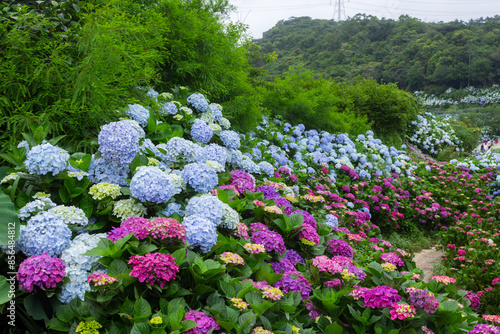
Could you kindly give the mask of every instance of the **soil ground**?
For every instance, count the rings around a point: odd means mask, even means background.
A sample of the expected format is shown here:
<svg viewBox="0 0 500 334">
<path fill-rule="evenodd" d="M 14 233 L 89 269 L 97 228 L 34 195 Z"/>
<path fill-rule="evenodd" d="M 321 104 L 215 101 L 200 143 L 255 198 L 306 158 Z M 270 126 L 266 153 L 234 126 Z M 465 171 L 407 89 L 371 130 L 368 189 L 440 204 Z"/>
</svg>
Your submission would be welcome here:
<svg viewBox="0 0 500 334">
<path fill-rule="evenodd" d="M 439 251 L 433 248 L 423 250 L 418 253 L 416 253 L 413 260 L 415 261 L 417 267 L 421 269 L 425 275 L 423 279 L 425 282 L 429 282 L 432 275 L 433 264 L 437 262 L 441 261 L 442 256 L 444 255 L 444 251 Z"/>
</svg>

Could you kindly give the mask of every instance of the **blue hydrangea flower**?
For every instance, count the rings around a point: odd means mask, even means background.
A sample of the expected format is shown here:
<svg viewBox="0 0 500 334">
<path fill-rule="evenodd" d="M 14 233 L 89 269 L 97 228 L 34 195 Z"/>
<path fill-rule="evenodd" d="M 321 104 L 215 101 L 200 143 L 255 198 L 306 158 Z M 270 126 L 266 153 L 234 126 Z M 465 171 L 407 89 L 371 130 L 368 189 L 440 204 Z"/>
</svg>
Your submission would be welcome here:
<svg viewBox="0 0 500 334">
<path fill-rule="evenodd" d="M 148 122 L 149 115 L 150 117 L 149 110 L 142 106 L 138 104 L 132 104 L 127 107 L 130 108 L 124 112 L 131 118 L 139 123 L 142 127 L 146 127 Z"/>
<path fill-rule="evenodd" d="M 218 122 L 221 120 L 222 116 L 221 106 L 217 104 L 213 103 L 209 105 L 209 110 L 214 117 L 214 120 Z"/>
<path fill-rule="evenodd" d="M 338 219 L 335 215 L 327 214 L 326 217 L 326 225 L 330 226 L 331 227 L 338 227 Z"/>
<path fill-rule="evenodd" d="M 203 217 L 209 220 L 216 226 L 220 225 L 223 215 L 222 202 L 216 196 L 208 195 L 203 195 L 201 196 L 193 197 L 189 200 L 187 205 L 185 209 L 185 216 L 189 216 L 195 214 Z"/>
<path fill-rule="evenodd" d="M 234 166 L 239 167 L 241 164 L 242 159 L 243 161 L 243 155 L 241 151 L 227 148 L 226 152 L 227 154 L 227 162 L 233 165 Z"/>
<path fill-rule="evenodd" d="M 239 136 L 235 131 L 229 130 L 224 130 L 226 131 L 221 131 L 220 136 L 221 139 L 225 146 L 231 149 L 238 149 L 240 146 L 240 140 Z"/>
<path fill-rule="evenodd" d="M 183 159 L 186 161 L 191 162 L 197 161 L 201 150 L 203 149 L 198 145 L 191 141 L 178 137 L 174 137 L 169 140 L 167 144 L 161 144 L 157 145 L 157 149 L 165 151 L 165 153 L 160 151 L 159 156 L 162 160 L 173 162 L 178 162 Z"/>
<path fill-rule="evenodd" d="M 17 146 L 17 148 L 19 148 L 24 147 L 26 150 L 26 154 L 28 154 L 30 150 L 30 147 L 27 141 L 25 140 L 21 141 Z"/>
<path fill-rule="evenodd" d="M 183 170 L 182 175 L 185 181 L 197 192 L 202 193 L 206 193 L 213 189 L 218 183 L 218 178 L 216 172 L 205 163 L 193 163 L 185 165 Z"/>
<path fill-rule="evenodd" d="M 200 142 L 206 144 L 209 142 L 212 137 L 213 133 L 213 131 L 211 127 L 204 122 L 199 120 L 196 120 L 193 124 L 191 128 L 191 136 L 196 142 Z"/>
<path fill-rule="evenodd" d="M 162 203 L 168 202 L 175 192 L 175 186 L 169 177 L 160 168 L 156 167 L 147 166 L 141 168 L 131 179 L 130 187 L 131 197 L 135 198 L 143 202 Z"/>
<path fill-rule="evenodd" d="M 30 174 L 41 175 L 45 175 L 49 173 L 55 175 L 64 170 L 68 164 L 69 156 L 66 150 L 60 148 L 49 143 L 45 143 L 32 148 L 27 155 L 25 166 Z"/>
<path fill-rule="evenodd" d="M 200 247 L 201 251 L 205 253 L 209 252 L 214 245 L 216 244 L 217 240 L 217 231 L 215 225 L 209 220 L 199 215 L 194 214 L 184 218 L 182 223 L 186 228 L 186 238 L 191 248 Z"/>
<path fill-rule="evenodd" d="M 258 166 L 261 170 L 263 172 L 269 176 L 269 177 L 273 177 L 274 175 L 274 167 L 270 163 L 266 161 L 263 161 L 258 163 Z"/>
<path fill-rule="evenodd" d="M 208 102 L 204 96 L 203 94 L 198 93 L 194 93 L 187 98 L 187 101 L 188 105 L 203 113 L 207 112 L 209 110 L 209 106 Z"/>
<path fill-rule="evenodd" d="M 168 102 L 164 104 L 159 108 L 159 113 L 163 115 L 170 114 L 174 115 L 177 114 L 178 110 L 176 105 L 172 102 Z"/>
<path fill-rule="evenodd" d="M 93 234 L 83 233 L 76 236 L 71 242 L 69 246 L 62 253 L 60 257 L 67 267 L 66 272 L 67 274 L 73 271 L 71 270 L 78 271 L 83 270 L 88 271 L 92 270 L 92 268 L 97 262 L 100 257 L 94 256 L 89 256 L 83 255 L 89 250 L 95 248 L 101 239 L 106 237 L 106 233 Z"/>
<path fill-rule="evenodd" d="M 23 207 L 19 211 L 18 216 L 20 220 L 26 220 L 35 215 L 41 212 L 46 211 L 56 206 L 56 205 L 50 198 L 46 197 L 42 197 L 30 202 Z"/>
<path fill-rule="evenodd" d="M 225 166 L 227 157 L 227 152 L 225 148 L 219 145 L 215 144 L 211 144 L 203 148 L 203 154 L 202 159 L 197 162 L 205 162 L 209 160 L 215 161 L 222 165 L 223 166 Z"/>
<path fill-rule="evenodd" d="M 61 218 L 50 212 L 42 212 L 31 218 L 26 225 L 20 232 L 18 242 L 22 251 L 26 256 L 39 255 L 46 252 L 51 257 L 58 256 L 65 249 L 68 247 L 71 241 L 71 231 Z"/>
<path fill-rule="evenodd" d="M 185 212 L 184 210 L 181 210 L 181 205 L 177 203 L 173 202 L 174 203 L 169 203 L 166 208 L 162 211 L 159 213 L 165 215 L 166 217 L 170 217 L 175 213 L 179 214 L 180 216 L 184 216 Z"/>
<path fill-rule="evenodd" d="M 100 159 L 92 160 L 88 170 L 88 176 L 90 180 L 94 183 L 98 183 L 105 182 L 122 186 L 126 186 L 129 184 L 126 180 L 129 176 L 130 170 L 129 165 L 123 165 L 119 166 L 109 163 L 102 158 L 98 158 Z"/>
<path fill-rule="evenodd" d="M 243 158 L 240 165 L 241 169 L 249 173 L 254 173 L 259 174 L 262 172 L 261 171 L 258 165 L 250 158 L 243 156 Z"/>
<path fill-rule="evenodd" d="M 61 303 L 66 304 L 74 299 L 79 298 L 84 301 L 85 292 L 91 290 L 88 281 L 87 283 L 88 272 L 84 270 L 72 270 L 72 273 L 66 273 L 66 277 L 70 278 L 70 282 L 65 284 L 61 286 L 61 292 L 57 296 Z"/>
<path fill-rule="evenodd" d="M 118 122 L 113 122 L 103 126 L 98 136 L 99 150 L 101 152 L 102 156 L 107 162 L 118 166 L 123 165 L 128 165 L 134 158 L 139 151 L 139 133 L 133 127 L 130 122 L 122 121 Z"/>
</svg>

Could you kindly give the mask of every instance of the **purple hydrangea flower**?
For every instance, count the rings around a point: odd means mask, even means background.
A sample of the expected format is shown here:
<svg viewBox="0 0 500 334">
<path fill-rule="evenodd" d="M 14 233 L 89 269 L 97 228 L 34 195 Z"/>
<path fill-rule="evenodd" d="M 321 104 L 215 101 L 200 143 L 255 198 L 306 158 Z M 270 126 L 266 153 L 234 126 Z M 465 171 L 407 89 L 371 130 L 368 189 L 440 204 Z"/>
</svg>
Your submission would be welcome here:
<svg viewBox="0 0 500 334">
<path fill-rule="evenodd" d="M 268 230 L 266 231 L 257 231 L 253 233 L 250 240 L 254 243 L 260 244 L 264 246 L 267 252 L 275 251 L 281 254 L 286 251 L 286 250 L 282 236 L 280 234 L 273 231 Z"/>
<path fill-rule="evenodd" d="M 33 255 L 22 262 L 19 266 L 16 277 L 20 284 L 20 289 L 25 289 L 30 292 L 34 290 L 34 286 L 38 286 L 43 289 L 52 289 L 65 277 L 65 266 L 62 260 L 56 257 L 51 257 L 46 253 L 39 255 Z"/>
<path fill-rule="evenodd" d="M 292 214 L 293 210 L 293 208 L 291 204 L 287 199 L 281 197 L 277 197 L 279 198 L 274 199 L 276 206 L 280 207 L 280 208 L 284 206 L 284 213 L 288 215 L 288 216 Z"/>
<path fill-rule="evenodd" d="M 216 321 L 212 317 L 208 317 L 205 313 L 192 310 L 192 311 L 187 312 L 185 316 L 185 320 L 191 320 L 197 322 L 198 324 L 197 326 L 185 332 L 185 334 L 204 334 L 208 333 L 212 329 L 215 331 L 220 329 L 220 328 Z"/>
<path fill-rule="evenodd" d="M 306 211 L 302 210 L 296 210 L 291 213 L 293 214 L 298 213 L 302 214 L 302 215 L 304 219 L 304 223 L 309 225 L 313 227 L 315 229 L 317 229 L 317 223 L 313 215 Z"/>
<path fill-rule="evenodd" d="M 259 186 L 256 188 L 256 192 L 262 192 L 266 200 L 270 200 L 275 199 L 279 197 L 279 194 L 274 187 L 270 186 Z"/>
<path fill-rule="evenodd" d="M 383 308 L 392 307 L 393 303 L 397 303 L 401 300 L 401 296 L 398 295 L 398 291 L 394 289 L 387 286 L 378 286 L 364 292 L 364 307 L 379 308 Z"/>
<path fill-rule="evenodd" d="M 291 275 L 285 274 L 282 278 L 274 283 L 274 286 L 279 288 L 285 293 L 296 291 L 300 292 L 302 301 L 308 300 L 310 293 L 312 290 L 311 285 L 308 279 L 306 279 L 303 275 L 299 275 L 294 279 Z"/>
<path fill-rule="evenodd" d="M 333 239 L 329 241 L 328 240 L 327 245 L 328 249 L 334 256 L 337 255 L 345 256 L 351 258 L 353 257 L 353 248 L 346 241 L 339 239 Z"/>
<path fill-rule="evenodd" d="M 230 184 L 236 187 L 237 191 L 241 194 L 245 193 L 245 191 L 254 192 L 255 189 L 254 180 L 247 172 L 240 170 L 232 170 L 231 173 Z"/>
</svg>

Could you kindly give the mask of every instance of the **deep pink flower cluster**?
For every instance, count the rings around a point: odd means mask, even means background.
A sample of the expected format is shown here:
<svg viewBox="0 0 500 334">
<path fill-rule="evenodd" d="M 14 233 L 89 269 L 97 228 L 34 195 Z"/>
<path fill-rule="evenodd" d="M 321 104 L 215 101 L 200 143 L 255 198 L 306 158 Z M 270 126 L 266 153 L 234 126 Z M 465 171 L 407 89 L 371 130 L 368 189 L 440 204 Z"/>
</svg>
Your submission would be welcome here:
<svg viewBox="0 0 500 334">
<path fill-rule="evenodd" d="M 204 312 L 199 312 L 192 310 L 187 312 L 185 316 L 185 320 L 190 320 L 194 321 L 199 325 L 185 332 L 187 334 L 205 334 L 212 330 L 216 331 L 221 329 L 220 328 L 216 321 L 212 317 L 208 317 Z"/>
<path fill-rule="evenodd" d="M 333 274 L 342 272 L 343 268 L 343 267 L 336 262 L 326 256 L 322 255 L 324 256 L 319 256 L 312 259 L 313 266 L 317 267 L 320 271 L 325 271 L 330 273 Z"/>
<path fill-rule="evenodd" d="M 327 281 L 326 280 L 325 285 L 329 287 L 334 288 L 338 286 L 340 287 L 341 286 L 341 282 L 340 279 L 333 279 L 335 280 Z"/>
<path fill-rule="evenodd" d="M 236 230 L 233 231 L 232 234 L 239 238 L 248 239 L 249 237 L 249 233 L 248 235 L 249 229 L 244 223 L 240 222 L 236 224 Z"/>
<path fill-rule="evenodd" d="M 162 289 L 168 281 L 175 279 L 176 274 L 180 271 L 175 259 L 170 254 L 156 253 L 147 253 L 145 256 L 137 255 L 131 257 L 128 262 L 132 267 L 132 271 L 130 272 L 130 276 L 134 276 L 141 282 L 146 282 L 152 285 L 157 281 Z"/>
<path fill-rule="evenodd" d="M 494 285 L 498 283 L 500 283 L 500 277 L 496 278 L 492 280 L 492 285 Z"/>
<path fill-rule="evenodd" d="M 43 289 L 50 289 L 55 288 L 57 284 L 65 277 L 65 267 L 64 262 L 59 258 L 55 257 L 51 257 L 46 253 L 39 255 L 33 255 L 22 262 L 19 266 L 16 277 L 20 284 L 20 289 L 25 289 L 30 292 L 33 291 L 35 285 Z"/>
<path fill-rule="evenodd" d="M 353 248 L 346 241 L 339 239 L 332 239 L 327 242 L 327 245 L 328 249 L 334 256 L 337 255 L 343 256 L 351 258 L 353 257 Z"/>
<path fill-rule="evenodd" d="M 154 239 L 164 240 L 167 239 L 174 240 L 176 239 L 182 242 L 186 241 L 186 228 L 176 220 L 172 218 L 159 217 L 152 221 L 148 219 L 140 217 L 130 217 L 122 222 L 118 228 L 113 227 L 113 230 L 108 233 L 107 238 L 111 239 L 114 242 L 123 237 L 131 233 L 133 233 L 136 238 L 140 240 L 150 237 Z"/>
<path fill-rule="evenodd" d="M 381 308 L 392 307 L 393 303 L 397 303 L 401 300 L 401 296 L 398 295 L 398 291 L 388 286 L 377 286 L 365 292 L 363 296 L 364 298 L 364 307 Z"/>
<path fill-rule="evenodd" d="M 360 298 L 364 298 L 365 293 L 369 291 L 370 291 L 370 289 L 365 287 L 361 287 L 356 285 L 354 285 L 354 289 L 348 295 L 354 297 L 355 300 L 359 300 Z"/>
<path fill-rule="evenodd" d="M 393 320 L 397 319 L 402 320 L 404 320 L 408 318 L 413 318 L 416 314 L 416 310 L 414 306 L 404 303 L 400 303 L 402 304 L 394 304 L 392 310 L 390 310 L 391 319 Z"/>
<path fill-rule="evenodd" d="M 391 263 L 392 264 L 396 266 L 404 266 L 404 263 L 398 254 L 394 252 L 388 252 L 390 253 L 385 253 L 380 255 L 380 258 L 385 262 Z"/>
</svg>

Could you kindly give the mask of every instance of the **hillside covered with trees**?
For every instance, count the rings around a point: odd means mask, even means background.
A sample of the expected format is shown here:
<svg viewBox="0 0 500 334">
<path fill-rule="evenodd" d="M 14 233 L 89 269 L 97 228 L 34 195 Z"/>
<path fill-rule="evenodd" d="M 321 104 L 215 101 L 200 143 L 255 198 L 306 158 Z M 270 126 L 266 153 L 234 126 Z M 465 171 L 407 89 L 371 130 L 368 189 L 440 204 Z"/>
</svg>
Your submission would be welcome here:
<svg viewBox="0 0 500 334">
<path fill-rule="evenodd" d="M 263 38 L 255 41 L 263 53 L 277 52 L 278 57 L 275 63 L 261 64 L 271 78 L 278 76 L 290 67 L 298 64 L 337 81 L 347 81 L 360 75 L 380 81 L 397 83 L 400 89 L 413 90 L 425 90 L 431 93 L 441 93 L 449 87 L 460 88 L 468 86 L 489 86 L 500 79 L 500 15 L 466 22 L 461 21 L 428 23 L 403 15 L 397 20 L 379 18 L 363 14 L 359 14 L 345 21 L 321 20 L 308 17 L 300 17 L 278 22 L 273 28 L 263 34 Z"/>
</svg>

